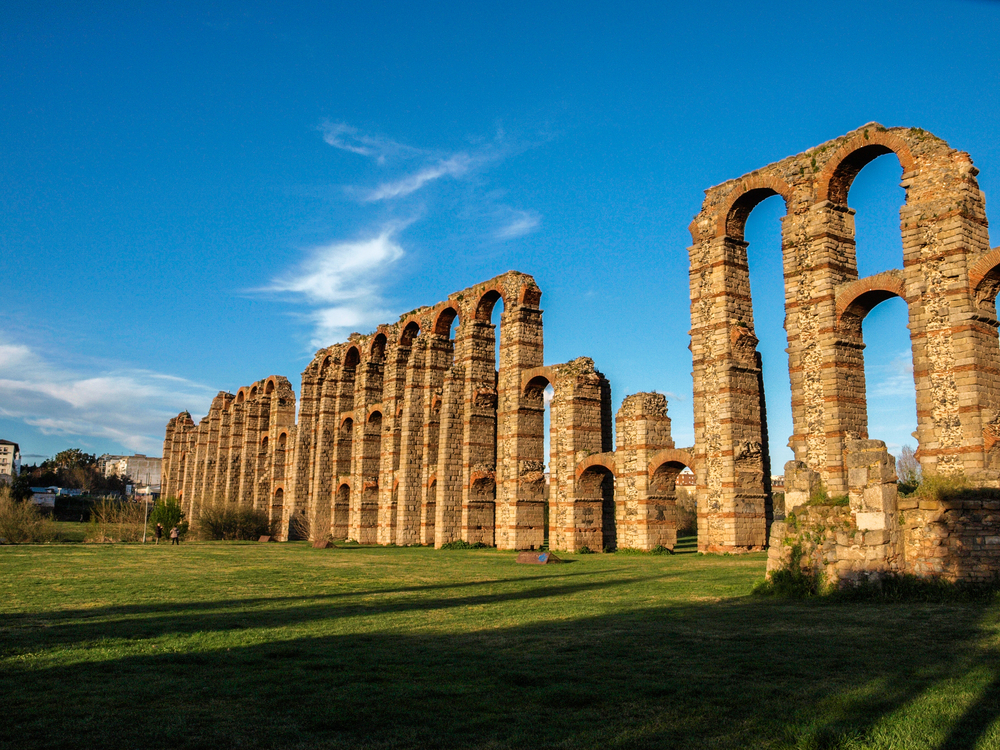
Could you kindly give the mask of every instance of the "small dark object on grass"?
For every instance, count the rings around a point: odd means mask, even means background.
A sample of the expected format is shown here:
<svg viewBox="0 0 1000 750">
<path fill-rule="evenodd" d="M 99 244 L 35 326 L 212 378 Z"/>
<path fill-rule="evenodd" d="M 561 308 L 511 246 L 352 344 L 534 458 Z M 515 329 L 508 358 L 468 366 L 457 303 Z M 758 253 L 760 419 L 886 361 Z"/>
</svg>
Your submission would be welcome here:
<svg viewBox="0 0 1000 750">
<path fill-rule="evenodd" d="M 564 562 L 550 552 L 522 551 L 518 554 L 517 562 L 524 564 L 551 564 Z"/>
<path fill-rule="evenodd" d="M 320 549 L 335 548 L 335 545 L 331 542 L 327 540 L 322 540 L 320 541 L 314 541 L 312 545 L 313 549 Z"/>
<path fill-rule="evenodd" d="M 263 535 L 259 537 L 258 542 L 264 543 L 272 541 L 272 537 L 268 535 Z"/>
</svg>

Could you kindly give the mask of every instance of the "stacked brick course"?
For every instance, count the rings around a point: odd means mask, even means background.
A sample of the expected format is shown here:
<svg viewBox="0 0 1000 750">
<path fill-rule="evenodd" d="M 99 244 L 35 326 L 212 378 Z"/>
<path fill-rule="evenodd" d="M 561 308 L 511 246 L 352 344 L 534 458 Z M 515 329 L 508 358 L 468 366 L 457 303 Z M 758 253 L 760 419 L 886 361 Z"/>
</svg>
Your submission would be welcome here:
<svg viewBox="0 0 1000 750">
<path fill-rule="evenodd" d="M 994 445 L 1000 422 L 1000 354 L 994 298 L 1000 282 L 999 252 L 989 250 L 984 201 L 970 157 L 920 128 L 885 128 L 874 122 L 846 135 L 706 191 L 703 208 L 691 225 L 690 271 L 696 443 L 699 503 L 699 545 L 702 550 L 755 549 L 765 544 L 769 509 L 762 391 L 743 229 L 751 209 L 770 195 L 782 195 L 788 211 L 782 222 L 786 320 L 794 434 L 788 440 L 797 460 L 818 474 L 833 495 L 848 491 L 847 440 L 868 437 L 861 320 L 877 303 L 891 296 L 901 296 L 908 305 L 917 401 L 919 458 L 925 474 L 975 474 L 997 461 Z M 846 202 L 851 183 L 867 162 L 893 152 L 902 165 L 906 202 L 900 213 L 905 267 L 858 279 L 852 210 Z"/>
<path fill-rule="evenodd" d="M 213 400 L 208 414 L 196 425 L 187 411 L 168 421 L 164 445 L 161 495 L 178 497 L 187 517 L 196 523 L 206 503 L 235 503 L 266 511 L 274 521 L 283 518 L 283 500 L 286 490 L 286 455 L 295 434 L 295 397 L 287 378 L 272 376 L 239 389 L 236 395 L 221 391 Z"/>
<path fill-rule="evenodd" d="M 664 396 L 641 393 L 626 399 L 619 416 L 620 452 L 614 453 L 610 385 L 588 357 L 544 367 L 540 291 L 531 276 L 512 272 L 451 295 L 445 302 L 417 309 L 367 335 L 352 334 L 349 341 L 321 349 L 303 372 L 298 423 L 294 422 L 294 398 L 285 380 L 272 378 L 232 394 L 220 393 L 197 428 L 186 412 L 169 421 L 164 450 L 168 477 L 164 493 L 178 495 L 195 523 L 206 501 L 269 507 L 281 538 L 352 539 L 362 543 L 440 546 L 458 540 L 509 549 L 537 549 L 547 544 L 562 550 L 671 547 L 676 539 L 673 482 L 691 456 L 673 450 Z M 544 390 L 551 385 L 554 393 L 551 404 L 549 488 L 544 463 Z M 498 362 L 493 307 L 503 299 Z M 280 383 L 282 398 L 275 402 L 272 383 Z M 275 434 L 280 439 L 280 451 L 267 447 Z"/>
<path fill-rule="evenodd" d="M 1000 484 L 1000 358 L 995 300 L 1000 287 L 1000 248 L 990 251 L 983 197 L 970 157 L 923 130 L 871 125 L 708 190 L 701 210 L 690 226 L 691 349 L 693 357 L 695 445 L 691 452 L 674 449 L 664 397 L 650 392 L 626 397 L 618 414 L 616 450 L 609 383 L 588 358 L 544 366 L 540 290 L 531 277 L 513 271 L 449 296 L 446 300 L 319 351 L 303 373 L 297 425 L 292 390 L 282 378 L 270 378 L 233 394 L 220 393 L 199 426 L 185 412 L 169 422 L 164 449 L 164 493 L 180 495 L 193 520 L 208 500 L 267 507 L 287 539 L 301 529 L 313 539 L 350 538 L 364 543 L 444 545 L 457 539 L 514 550 L 551 546 L 564 550 L 671 547 L 676 541 L 675 482 L 683 466 L 696 472 L 699 549 L 707 553 L 771 548 L 770 569 L 789 559 L 790 544 L 807 541 L 806 563 L 842 580 L 891 572 L 982 578 L 1000 565 L 1000 515 L 990 499 L 930 508 L 898 505 L 893 462 L 881 442 L 868 440 L 861 320 L 881 301 L 896 295 L 908 304 L 916 390 L 918 455 L 925 476 L 963 474 L 980 484 Z M 786 466 L 785 510 L 773 515 L 762 371 L 751 301 L 744 226 L 753 207 L 772 194 L 783 197 L 782 246 L 795 459 Z M 869 161 L 889 152 L 899 158 L 907 201 L 900 212 L 904 267 L 858 279 L 853 216 L 846 199 L 854 178 Z M 548 502 L 543 451 L 544 390 L 552 385 Z M 849 494 L 849 505 L 820 507 L 807 501 L 821 482 L 830 495 Z M 503 299 L 498 360 L 492 311 Z"/>
</svg>

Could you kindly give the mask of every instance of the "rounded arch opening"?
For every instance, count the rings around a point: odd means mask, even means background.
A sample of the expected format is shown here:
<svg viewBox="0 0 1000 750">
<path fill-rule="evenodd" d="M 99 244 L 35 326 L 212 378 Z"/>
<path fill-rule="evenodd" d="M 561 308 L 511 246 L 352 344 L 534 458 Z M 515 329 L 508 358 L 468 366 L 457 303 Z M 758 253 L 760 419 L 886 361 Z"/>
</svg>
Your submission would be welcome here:
<svg viewBox="0 0 1000 750">
<path fill-rule="evenodd" d="M 589 502 L 599 506 L 601 550 L 594 551 L 614 552 L 617 548 L 617 518 L 615 496 L 615 476 L 612 470 L 601 464 L 595 464 L 585 469 L 577 480 L 577 503 Z"/>
<path fill-rule="evenodd" d="M 782 221 L 787 212 L 785 199 L 776 192 L 758 191 L 744 221 L 745 247 L 751 299 L 746 301 L 746 314 L 756 338 L 756 364 L 759 368 L 758 381 L 764 469 L 764 490 L 770 496 L 770 479 L 773 465 L 780 467 L 795 457 L 786 443 L 794 431 L 792 413 L 787 334 L 785 328 L 785 286 L 783 260 Z"/>
<path fill-rule="evenodd" d="M 854 249 L 858 278 L 864 278 L 886 270 L 903 268 L 903 250 L 900 212 L 906 201 L 906 190 L 900 185 L 902 165 L 894 152 L 883 146 L 876 145 L 859 149 L 843 160 L 831 179 L 831 190 L 836 189 L 836 202 L 849 207 L 853 213 L 854 233 Z"/>
<path fill-rule="evenodd" d="M 744 242 L 746 225 L 750 215 L 759 204 L 773 197 L 781 198 L 782 206 L 787 214 L 786 195 L 790 192 L 786 186 L 781 186 L 781 192 L 773 186 L 762 186 L 745 190 L 734 199 L 726 215 L 725 224 L 725 234 L 730 238 L 740 242 Z"/>
<path fill-rule="evenodd" d="M 674 539 L 669 539 L 669 529 L 663 530 L 657 529 L 662 535 L 659 543 L 667 546 L 666 542 L 673 542 L 675 552 L 697 552 L 697 499 L 693 466 L 675 456 L 651 466 L 649 490 L 655 521 L 669 521 L 672 514 L 674 525 Z"/>
<path fill-rule="evenodd" d="M 456 353 L 456 335 L 458 323 L 455 322 L 460 320 L 458 310 L 451 306 L 443 308 L 436 318 L 434 330 L 438 336 L 446 337 L 448 340 L 449 351 L 446 366 L 450 368 L 454 365 Z"/>
<path fill-rule="evenodd" d="M 275 384 L 274 380 L 269 379 L 266 384 L 265 389 L 265 395 L 269 395 L 273 392 L 275 388 Z"/>
<path fill-rule="evenodd" d="M 912 348 L 907 329 L 909 314 L 908 306 L 901 297 L 883 292 L 863 295 L 848 311 L 857 318 L 865 351 L 873 354 L 864 357 L 864 397 L 866 412 L 867 437 L 885 441 L 889 451 L 898 457 L 904 446 L 916 449 L 917 413 Z"/>
<path fill-rule="evenodd" d="M 352 346 L 347 351 L 344 357 L 343 366 L 345 371 L 354 371 L 360 362 L 360 352 L 356 346 Z"/>
<path fill-rule="evenodd" d="M 401 347 L 410 347 L 413 343 L 420 333 L 420 325 L 415 321 L 409 321 L 404 327 L 401 333 L 399 342 Z"/>
<path fill-rule="evenodd" d="M 370 349 L 370 357 L 371 361 L 379 364 L 384 363 L 387 343 L 387 338 L 384 333 L 380 332 L 373 337 Z"/>
</svg>

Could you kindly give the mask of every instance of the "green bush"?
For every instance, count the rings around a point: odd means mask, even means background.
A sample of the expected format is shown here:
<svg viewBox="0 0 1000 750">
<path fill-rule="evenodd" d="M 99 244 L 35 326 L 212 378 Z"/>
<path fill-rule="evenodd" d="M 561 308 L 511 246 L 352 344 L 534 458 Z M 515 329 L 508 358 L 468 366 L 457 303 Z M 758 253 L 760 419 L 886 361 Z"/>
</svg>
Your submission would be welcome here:
<svg viewBox="0 0 1000 750">
<path fill-rule="evenodd" d="M 479 549 L 483 549 L 488 547 L 483 542 L 477 542 L 472 544 L 460 539 L 442 545 L 441 550 L 456 550 Z"/>
<path fill-rule="evenodd" d="M 217 503 L 203 508 L 198 523 L 198 536 L 205 540 L 255 540 L 264 535 L 274 535 L 276 525 L 270 521 L 265 511 L 233 505 Z"/>
<path fill-rule="evenodd" d="M 789 562 L 771 573 L 766 579 L 755 586 L 752 593 L 758 596 L 769 596 L 793 599 L 801 599 L 816 596 L 822 591 L 822 580 L 809 569 L 804 569 L 801 564 L 804 553 L 800 544 L 797 543 L 791 546 Z"/>
<path fill-rule="evenodd" d="M 10 487 L 0 483 L 0 538 L 4 543 L 11 544 L 46 542 L 52 540 L 55 534 L 52 522 L 32 500 L 16 500 Z"/>
<path fill-rule="evenodd" d="M 156 523 L 161 524 L 164 530 L 164 537 L 169 534 L 170 529 L 177 526 L 180 537 L 183 538 L 187 533 L 189 524 L 183 520 L 184 515 L 179 502 L 176 498 L 167 498 L 158 500 L 149 516 L 149 528 L 151 532 L 155 532 Z"/>
</svg>

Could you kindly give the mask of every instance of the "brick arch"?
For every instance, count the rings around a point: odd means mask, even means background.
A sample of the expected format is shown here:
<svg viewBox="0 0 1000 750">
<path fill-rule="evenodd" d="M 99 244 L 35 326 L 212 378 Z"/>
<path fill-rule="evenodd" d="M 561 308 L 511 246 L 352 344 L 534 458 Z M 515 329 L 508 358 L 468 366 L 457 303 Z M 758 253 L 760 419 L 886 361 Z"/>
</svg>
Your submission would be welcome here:
<svg viewBox="0 0 1000 750">
<path fill-rule="evenodd" d="M 787 208 L 792 195 L 792 188 L 780 176 L 763 174 L 751 176 L 742 180 L 740 185 L 730 194 L 723 208 L 719 210 L 717 217 L 716 236 L 726 236 L 743 242 L 746 220 L 753 209 L 761 202 L 774 195 L 782 196 Z"/>
<path fill-rule="evenodd" d="M 356 368 L 360 363 L 361 359 L 361 351 L 358 346 L 352 345 L 345 350 L 342 362 L 342 369 L 344 370 Z"/>
<path fill-rule="evenodd" d="M 388 344 L 388 338 L 384 331 L 379 330 L 370 339 L 367 349 L 368 356 L 371 361 L 382 362 L 385 358 L 386 349 Z"/>
<path fill-rule="evenodd" d="M 460 319 L 460 313 L 457 305 L 453 304 L 447 304 L 440 309 L 437 314 L 433 326 L 433 332 L 438 335 L 443 336 L 450 336 L 452 325 L 457 318 Z"/>
<path fill-rule="evenodd" d="M 344 426 L 347 421 L 351 421 L 353 426 L 354 418 L 354 411 L 350 411 L 342 414 L 339 423 L 339 429 L 343 430 Z"/>
<path fill-rule="evenodd" d="M 546 386 L 541 386 L 543 390 L 548 384 L 554 387 L 555 379 L 555 372 L 553 367 L 549 366 L 541 366 L 522 371 L 521 386 L 522 394 L 526 393 L 534 380 L 541 379 L 546 381 Z"/>
<path fill-rule="evenodd" d="M 836 296 L 836 319 L 839 327 L 845 315 L 851 315 L 861 320 L 879 303 L 893 296 L 899 297 L 906 301 L 905 284 L 899 271 L 889 270 L 849 283 L 840 289 Z"/>
<path fill-rule="evenodd" d="M 617 475 L 617 470 L 615 456 L 613 452 L 595 454 L 587 457 L 578 462 L 575 473 L 575 478 L 579 480 L 587 470 L 597 466 L 603 467 L 609 471 L 614 475 Z"/>
<path fill-rule="evenodd" d="M 380 419 L 384 418 L 384 409 L 382 403 L 378 403 L 369 406 L 366 415 L 365 420 L 366 424 L 370 422 L 374 414 L 378 412 Z"/>
<path fill-rule="evenodd" d="M 420 320 L 415 316 L 410 316 L 405 321 L 401 321 L 399 338 L 397 344 L 401 346 L 410 346 L 420 333 L 421 327 Z"/>
<path fill-rule="evenodd" d="M 916 161 L 906 141 L 898 135 L 885 131 L 878 123 L 873 123 L 838 148 L 826 163 L 816 180 L 816 201 L 820 202 L 828 200 L 838 205 L 846 206 L 850 187 L 858 173 L 869 163 L 880 156 L 893 152 L 900 162 L 903 174 L 916 169 Z"/>
<path fill-rule="evenodd" d="M 265 380 L 264 387 L 264 395 L 270 395 L 277 387 L 277 380 L 276 376 L 270 376 Z"/>
<path fill-rule="evenodd" d="M 478 321 L 489 323 L 497 300 L 502 299 L 504 304 L 505 312 L 513 308 L 506 292 L 499 285 L 493 285 L 484 289 L 476 303 L 475 310 L 475 316 Z"/>
<path fill-rule="evenodd" d="M 994 300 L 1000 287 L 1000 246 L 986 253 L 973 263 L 969 270 L 969 287 L 978 302 Z"/>
<path fill-rule="evenodd" d="M 697 471 L 695 458 L 694 455 L 685 450 L 673 449 L 665 449 L 655 453 L 649 463 L 648 472 L 651 477 L 660 468 L 665 464 L 672 463 L 679 463 L 689 468 L 695 472 Z"/>
<path fill-rule="evenodd" d="M 328 350 L 321 350 L 321 356 L 317 356 L 317 362 L 319 360 L 318 373 L 321 378 L 325 376 L 327 369 L 333 364 L 334 360 L 332 353 Z"/>
</svg>

